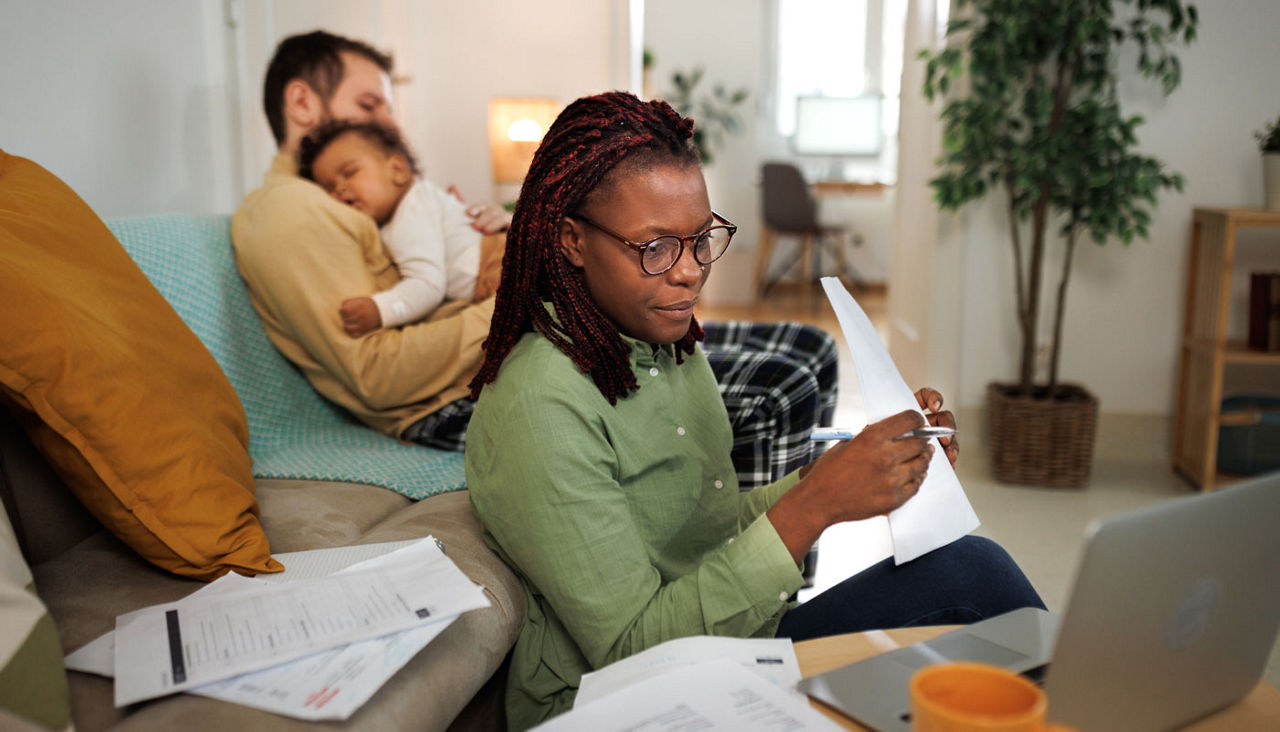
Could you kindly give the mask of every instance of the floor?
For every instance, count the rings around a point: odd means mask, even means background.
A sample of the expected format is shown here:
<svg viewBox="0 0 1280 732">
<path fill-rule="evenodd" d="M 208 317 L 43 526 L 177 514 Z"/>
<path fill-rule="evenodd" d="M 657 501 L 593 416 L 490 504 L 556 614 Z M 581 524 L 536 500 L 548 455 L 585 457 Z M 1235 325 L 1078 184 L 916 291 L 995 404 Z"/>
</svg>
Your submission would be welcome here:
<svg viewBox="0 0 1280 732">
<path fill-rule="evenodd" d="M 1063 612 L 1078 560 L 1085 528 L 1092 519 L 1192 494 L 1193 488 L 1170 470 L 1170 420 L 1162 417 L 1101 414 L 1090 483 L 1085 489 L 1064 490 L 1005 485 L 992 479 L 987 461 L 981 409 L 958 411 L 962 453 L 955 470 L 982 524 L 976 533 L 996 540 L 1011 553 L 1052 611 Z M 698 312 L 699 319 L 798 320 L 826 329 L 841 342 L 840 391 L 834 424 L 859 427 L 866 422 L 855 378 L 836 319 L 822 296 L 806 300 L 807 294 L 773 291 L 765 304 L 742 307 L 703 307 Z M 800 591 L 801 602 L 861 568 L 841 560 L 850 552 L 853 530 L 837 525 L 822 535 L 814 588 Z M 854 295 L 882 336 L 886 336 L 885 294 L 882 288 L 853 290 Z M 1272 650 L 1265 677 L 1271 683 L 1280 687 L 1280 640 Z"/>
</svg>

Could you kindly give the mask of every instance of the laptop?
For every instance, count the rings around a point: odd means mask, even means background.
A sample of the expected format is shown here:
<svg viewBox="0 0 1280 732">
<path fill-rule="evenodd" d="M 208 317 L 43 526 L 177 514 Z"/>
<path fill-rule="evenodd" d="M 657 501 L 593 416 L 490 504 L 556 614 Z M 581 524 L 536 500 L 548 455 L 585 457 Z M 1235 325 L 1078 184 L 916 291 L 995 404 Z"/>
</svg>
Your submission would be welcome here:
<svg viewBox="0 0 1280 732">
<path fill-rule="evenodd" d="M 974 659 L 1042 679 L 1049 699 L 1049 720 L 1084 730 L 1157 730 L 1177 727 L 1230 705 L 1249 693 L 1261 678 L 1280 626 L 1280 472 L 1210 493 L 1172 500 L 1138 511 L 1093 522 L 1086 533 L 1085 547 L 1066 612 L 1061 616 L 1031 608 L 1018 610 L 803 680 L 799 690 L 878 730 L 909 730 L 908 680 L 915 670 L 931 663 Z"/>
</svg>

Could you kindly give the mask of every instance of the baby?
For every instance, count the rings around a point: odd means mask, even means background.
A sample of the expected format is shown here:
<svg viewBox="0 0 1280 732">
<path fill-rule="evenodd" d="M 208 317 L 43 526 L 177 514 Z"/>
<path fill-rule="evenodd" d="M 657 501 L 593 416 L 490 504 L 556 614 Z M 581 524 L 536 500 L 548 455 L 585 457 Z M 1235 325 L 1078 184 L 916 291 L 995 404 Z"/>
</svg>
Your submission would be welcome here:
<svg viewBox="0 0 1280 732">
<path fill-rule="evenodd" d="M 481 234 L 473 228 L 463 203 L 436 185 L 420 177 L 415 160 L 396 131 L 376 123 L 327 122 L 302 141 L 299 152 L 299 174 L 320 184 L 331 196 L 372 217 L 380 227 L 383 243 L 402 278 L 396 285 L 371 297 L 355 297 L 342 301 L 339 312 L 346 334 L 358 338 L 378 329 L 398 326 L 425 318 L 446 299 L 470 301 L 491 288 L 476 288 L 481 266 Z"/>
</svg>

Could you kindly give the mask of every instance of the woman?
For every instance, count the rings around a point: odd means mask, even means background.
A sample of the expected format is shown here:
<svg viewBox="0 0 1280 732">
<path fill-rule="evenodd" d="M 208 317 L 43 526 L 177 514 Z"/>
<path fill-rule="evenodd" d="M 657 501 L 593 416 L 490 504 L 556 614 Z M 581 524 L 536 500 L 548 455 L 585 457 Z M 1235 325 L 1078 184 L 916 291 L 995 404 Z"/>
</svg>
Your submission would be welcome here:
<svg viewBox="0 0 1280 732">
<path fill-rule="evenodd" d="M 889 512 L 909 499 L 920 486 L 933 448 L 924 440 L 894 438 L 926 421 L 913 410 L 889 417 L 777 482 L 739 494 L 730 455 L 731 432 L 714 380 L 697 342 L 703 334 L 692 312 L 715 259 L 723 254 L 737 228 L 712 210 L 691 137 L 692 124 L 661 101 L 644 102 L 617 92 L 577 100 L 562 112 L 537 151 L 514 214 L 485 360 L 471 387 L 479 399 L 470 429 L 466 467 L 471 499 L 491 545 L 521 577 L 528 613 L 511 658 L 507 695 L 508 723 L 520 730 L 570 708 L 581 674 L 670 639 L 697 634 L 805 637 L 913 624 L 967 622 L 1028 605 L 1043 605 L 1008 555 L 989 541 L 968 537 L 905 565 L 879 564 L 797 608 L 787 601 L 803 582 L 797 565 L 825 527 Z M 937 392 L 924 388 L 917 395 L 934 424 L 954 425 Z M 959 447 L 953 438 L 944 448 L 954 461 Z"/>
</svg>

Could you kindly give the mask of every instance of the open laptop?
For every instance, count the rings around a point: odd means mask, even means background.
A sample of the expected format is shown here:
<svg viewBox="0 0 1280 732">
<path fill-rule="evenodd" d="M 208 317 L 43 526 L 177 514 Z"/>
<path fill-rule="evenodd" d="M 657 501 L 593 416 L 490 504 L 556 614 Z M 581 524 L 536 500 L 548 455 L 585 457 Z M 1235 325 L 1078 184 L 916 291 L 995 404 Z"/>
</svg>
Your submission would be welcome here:
<svg viewBox="0 0 1280 732">
<path fill-rule="evenodd" d="M 1161 730 L 1181 725 L 1230 705 L 1249 693 L 1260 679 L 1280 628 L 1280 472 L 1211 493 L 1183 498 L 1092 523 L 1067 609 L 1063 617 L 1035 609 L 1019 610 L 938 636 L 934 639 L 860 661 L 802 681 L 800 690 L 879 730 L 907 730 L 910 726 L 908 680 L 923 665 L 953 660 L 978 660 L 1034 676 L 1043 672 L 1051 720 L 1086 730 Z"/>
</svg>

